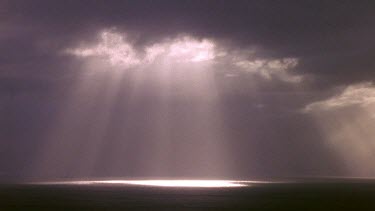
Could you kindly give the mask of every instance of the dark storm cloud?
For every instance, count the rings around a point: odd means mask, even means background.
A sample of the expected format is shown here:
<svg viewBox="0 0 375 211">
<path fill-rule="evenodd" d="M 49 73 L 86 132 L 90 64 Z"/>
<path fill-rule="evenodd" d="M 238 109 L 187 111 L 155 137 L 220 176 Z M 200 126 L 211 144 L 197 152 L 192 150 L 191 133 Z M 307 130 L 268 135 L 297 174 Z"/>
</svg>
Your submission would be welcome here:
<svg viewBox="0 0 375 211">
<path fill-rule="evenodd" d="M 23 62 L 44 57 L 47 63 L 46 55 L 52 55 L 65 46 L 74 42 L 90 39 L 94 39 L 95 32 L 104 28 L 117 27 L 135 36 L 138 44 L 152 43 L 166 36 L 173 36 L 179 33 L 187 33 L 200 37 L 210 37 L 224 41 L 234 48 L 257 47 L 259 56 L 269 58 L 295 57 L 301 59 L 298 71 L 315 75 L 320 82 L 326 85 L 338 82 L 350 84 L 351 80 L 360 81 L 374 76 L 372 72 L 374 65 L 372 56 L 375 52 L 372 38 L 375 34 L 374 2 L 368 1 L 362 1 L 358 2 L 346 1 L 236 1 L 229 4 L 225 1 L 179 1 L 178 3 L 169 1 L 6 1 L 5 24 L 5 29 L 1 38 L 2 48 L 2 64 L 8 62 Z M 42 63 L 37 59 L 34 64 Z"/>
</svg>

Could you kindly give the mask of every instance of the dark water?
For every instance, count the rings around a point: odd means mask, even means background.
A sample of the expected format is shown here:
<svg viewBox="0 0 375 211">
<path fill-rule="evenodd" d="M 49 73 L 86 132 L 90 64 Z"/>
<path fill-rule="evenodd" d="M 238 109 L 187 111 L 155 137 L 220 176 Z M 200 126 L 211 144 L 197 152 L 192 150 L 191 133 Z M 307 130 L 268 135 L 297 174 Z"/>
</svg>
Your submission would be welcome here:
<svg viewBox="0 0 375 211">
<path fill-rule="evenodd" d="M 127 185 L 96 185 L 58 184 L 41 185 L 34 184 L 0 185 L 0 210 L 302 210 L 375 210 L 375 183 L 371 181 L 327 181 L 321 182 L 277 183 L 253 184 L 246 187 L 218 188 L 198 188 L 154 187 Z"/>
</svg>

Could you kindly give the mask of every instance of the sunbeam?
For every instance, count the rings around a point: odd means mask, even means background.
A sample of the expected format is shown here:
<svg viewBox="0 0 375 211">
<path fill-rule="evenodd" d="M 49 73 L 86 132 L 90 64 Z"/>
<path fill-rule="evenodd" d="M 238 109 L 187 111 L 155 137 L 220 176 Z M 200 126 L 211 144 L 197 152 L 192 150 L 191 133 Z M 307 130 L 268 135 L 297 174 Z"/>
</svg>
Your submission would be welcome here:
<svg viewBox="0 0 375 211">
<path fill-rule="evenodd" d="M 123 175 L 130 170 L 137 176 L 151 175 L 158 176 L 174 176 L 178 177 L 189 176 L 203 177 L 224 175 L 230 171 L 226 162 L 231 159 L 226 149 L 225 136 L 219 107 L 220 99 L 215 85 L 213 64 L 211 60 L 215 58 L 215 44 L 208 40 L 199 40 L 186 36 L 161 42 L 146 48 L 146 56 L 139 52 L 120 34 L 107 31 L 101 33 L 99 43 L 81 48 L 69 48 L 66 52 L 83 59 L 82 77 L 72 87 L 70 98 L 66 99 L 67 106 L 62 106 L 60 117 L 53 128 L 46 136 L 46 143 L 40 151 L 40 158 L 35 161 L 35 172 L 49 172 L 51 177 L 63 174 L 67 177 L 74 175 L 88 176 L 95 175 L 96 165 L 106 165 L 108 174 L 115 176 Z"/>
<path fill-rule="evenodd" d="M 324 135 L 327 146 L 340 156 L 343 161 L 343 167 L 347 170 L 347 174 L 353 176 L 362 176 L 375 175 L 375 166 L 373 165 L 375 145 L 375 119 L 373 114 L 375 111 L 375 89 L 373 84 L 368 82 L 353 85 L 346 87 L 341 93 L 326 100 L 316 102 L 312 103 L 305 107 L 304 112 L 312 114 L 315 121 Z"/>
</svg>

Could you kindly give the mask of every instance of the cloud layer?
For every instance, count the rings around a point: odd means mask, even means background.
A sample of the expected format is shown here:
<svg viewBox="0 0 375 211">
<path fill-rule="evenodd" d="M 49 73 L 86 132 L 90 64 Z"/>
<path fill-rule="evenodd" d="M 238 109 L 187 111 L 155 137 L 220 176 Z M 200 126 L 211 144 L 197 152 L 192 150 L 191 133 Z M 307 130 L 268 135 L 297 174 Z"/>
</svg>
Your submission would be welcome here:
<svg viewBox="0 0 375 211">
<path fill-rule="evenodd" d="M 325 100 L 312 103 L 308 105 L 303 110 L 307 112 L 326 110 L 333 110 L 347 107 L 352 106 L 358 106 L 364 108 L 371 106 L 375 103 L 375 88 L 372 82 L 365 82 L 363 83 L 351 85 L 347 87 L 339 94 L 330 98 Z"/>
<path fill-rule="evenodd" d="M 224 46 L 220 46 L 215 41 L 207 39 L 197 40 L 199 39 L 186 35 L 177 37 L 173 39 L 165 39 L 160 42 L 144 46 L 140 49 L 135 48 L 134 44 L 126 39 L 127 34 L 105 29 L 98 34 L 99 39 L 97 43 L 84 45 L 79 47 L 71 47 L 64 50 L 64 53 L 94 61 L 101 60 L 108 63 L 107 69 L 115 68 L 125 71 L 128 69 L 137 69 L 152 65 L 163 63 L 175 64 L 177 69 L 180 64 L 188 65 L 191 63 L 210 62 L 215 65 L 218 73 L 224 67 L 231 68 L 230 74 L 225 74 L 233 77 L 238 75 L 238 71 L 244 74 L 255 75 L 266 80 L 276 79 L 288 83 L 300 83 L 303 79 L 303 75 L 299 75 L 290 71 L 298 65 L 298 58 L 292 58 L 270 59 L 265 58 L 261 59 L 256 57 L 252 58 L 256 53 L 256 51 L 241 50 L 232 55 Z"/>
</svg>

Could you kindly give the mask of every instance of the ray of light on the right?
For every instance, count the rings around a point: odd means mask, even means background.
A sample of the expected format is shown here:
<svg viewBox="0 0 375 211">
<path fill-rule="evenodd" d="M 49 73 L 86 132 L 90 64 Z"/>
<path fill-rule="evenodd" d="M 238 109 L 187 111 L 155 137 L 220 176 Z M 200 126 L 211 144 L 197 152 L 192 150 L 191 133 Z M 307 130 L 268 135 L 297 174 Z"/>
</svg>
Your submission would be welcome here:
<svg viewBox="0 0 375 211">
<path fill-rule="evenodd" d="M 375 86 L 371 83 L 362 83 L 351 85 L 346 88 L 339 94 L 329 99 L 309 104 L 303 111 L 311 114 L 315 120 L 316 124 L 320 127 L 326 139 L 327 146 L 340 156 L 343 161 L 343 167 L 347 169 L 349 175 L 360 177 L 361 176 L 375 175 L 375 167 L 373 164 L 375 157 L 375 115 Z"/>
</svg>

